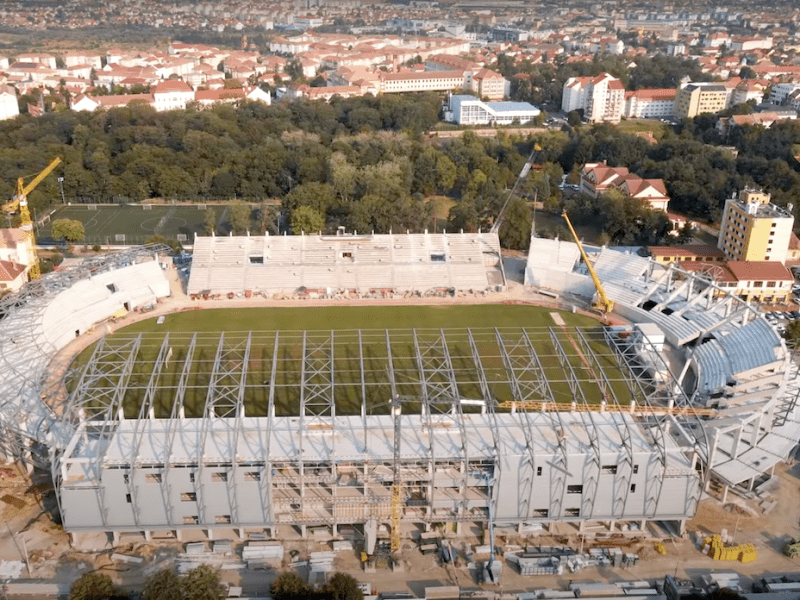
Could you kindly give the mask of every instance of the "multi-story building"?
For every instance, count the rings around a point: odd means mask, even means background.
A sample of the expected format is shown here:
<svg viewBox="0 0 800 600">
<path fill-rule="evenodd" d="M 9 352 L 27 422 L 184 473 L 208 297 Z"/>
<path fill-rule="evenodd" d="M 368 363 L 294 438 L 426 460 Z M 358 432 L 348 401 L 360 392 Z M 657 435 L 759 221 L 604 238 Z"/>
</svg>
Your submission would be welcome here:
<svg viewBox="0 0 800 600">
<path fill-rule="evenodd" d="M 625 93 L 625 106 L 623 115 L 628 118 L 660 119 L 665 118 L 672 118 L 674 111 L 674 104 L 677 90 L 670 88 L 664 89 L 643 89 L 635 91 L 629 91 Z"/>
<path fill-rule="evenodd" d="M 770 202 L 770 195 L 753 189 L 745 189 L 740 192 L 738 197 L 726 200 L 719 233 L 718 246 L 730 260 L 749 261 L 772 261 L 785 263 L 794 221 L 790 206 L 788 211 Z"/>
<path fill-rule="evenodd" d="M 178 80 L 167 80 L 159 82 L 151 91 L 154 99 L 154 106 L 157 111 L 181 110 L 186 108 L 186 104 L 194 100 L 194 91 L 186 82 Z"/>
<path fill-rule="evenodd" d="M 472 89 L 479 94 L 480 97 L 484 97 L 490 100 L 501 100 L 505 98 L 509 90 L 509 82 L 500 74 L 494 71 L 487 69 L 482 69 L 472 77 Z"/>
<path fill-rule="evenodd" d="M 464 73 L 460 71 L 434 71 L 436 72 L 402 73 L 383 73 L 380 77 L 380 85 L 382 93 L 417 92 L 422 91 L 443 91 L 464 89 Z"/>
<path fill-rule="evenodd" d="M 613 189 L 638 200 L 651 209 L 666 211 L 670 199 L 662 179 L 643 179 L 636 175 L 631 173 L 624 167 L 610 167 L 604 163 L 587 163 L 581 171 L 581 181 L 580 188 L 583 193 L 596 197 L 608 191 Z"/>
<path fill-rule="evenodd" d="M 680 246 L 650 246 L 647 248 L 651 256 L 656 263 L 664 265 L 680 262 L 720 263 L 725 261 L 725 254 L 716 247 L 704 244 L 689 244 Z"/>
<path fill-rule="evenodd" d="M 720 294 L 726 292 L 732 293 L 744 301 L 771 304 L 784 304 L 789 301 L 794 280 L 793 276 L 785 266 L 779 263 L 771 261 L 746 261 L 730 260 L 720 263 L 681 261 L 679 266 L 686 271 L 701 272 L 707 277 L 712 278 L 720 290 Z"/>
<path fill-rule="evenodd" d="M 584 117 L 588 122 L 608 122 L 617 123 L 621 120 L 625 103 L 625 90 L 621 81 L 607 73 L 603 73 L 595 77 L 571 77 L 564 84 L 562 100 L 562 111 L 567 112 L 583 109 Z"/>
<path fill-rule="evenodd" d="M 13 87 L 6 85 L 0 85 L 0 120 L 10 119 L 16 117 L 19 113 L 18 102 L 16 92 Z"/>
<path fill-rule="evenodd" d="M 800 84 L 790 83 L 780 83 L 773 86 L 770 91 L 769 98 L 770 103 L 778 105 L 787 104 L 787 100 L 796 96 L 797 93 L 800 92 Z"/>
<path fill-rule="evenodd" d="M 674 112 L 675 116 L 681 118 L 693 118 L 702 113 L 714 113 L 724 110 L 727 106 L 729 91 L 725 85 L 717 83 L 688 83 L 677 90 Z"/>
</svg>

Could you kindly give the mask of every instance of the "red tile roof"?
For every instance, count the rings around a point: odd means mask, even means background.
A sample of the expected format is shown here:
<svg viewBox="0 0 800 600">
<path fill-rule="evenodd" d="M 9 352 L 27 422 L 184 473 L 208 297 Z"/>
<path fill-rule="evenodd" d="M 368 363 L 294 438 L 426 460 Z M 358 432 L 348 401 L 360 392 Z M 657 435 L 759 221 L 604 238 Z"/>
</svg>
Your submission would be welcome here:
<svg viewBox="0 0 800 600">
<path fill-rule="evenodd" d="M 13 281 L 23 273 L 25 272 L 25 266 L 12 261 L 0 260 L 0 281 L 5 281 L 9 282 Z"/>
<path fill-rule="evenodd" d="M 727 266 L 739 281 L 765 280 L 788 281 L 794 281 L 794 278 L 787 268 L 781 263 L 777 261 L 728 261 Z"/>
</svg>

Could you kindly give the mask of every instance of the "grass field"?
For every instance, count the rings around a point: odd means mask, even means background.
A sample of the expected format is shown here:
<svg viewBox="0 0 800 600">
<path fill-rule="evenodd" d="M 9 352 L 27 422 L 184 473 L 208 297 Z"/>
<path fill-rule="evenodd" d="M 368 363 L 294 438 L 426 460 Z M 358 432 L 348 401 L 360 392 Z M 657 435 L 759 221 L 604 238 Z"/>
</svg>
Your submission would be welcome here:
<svg viewBox="0 0 800 600">
<path fill-rule="evenodd" d="M 200 205 L 195 206 L 179 205 L 150 205 L 149 210 L 140 205 L 68 205 L 57 208 L 51 216 L 50 222 L 37 229 L 37 239 L 40 244 L 54 244 L 50 225 L 54 220 L 61 219 L 79 220 L 83 223 L 86 235 L 85 244 L 116 244 L 120 245 L 141 244 L 155 235 L 191 244 L 195 233 L 205 234 L 205 206 L 213 209 L 217 216 L 217 234 L 227 235 L 230 228 L 228 218 L 228 207 L 224 205 Z"/>
<path fill-rule="evenodd" d="M 170 314 L 160 326 L 153 318 L 119 330 L 105 339 L 106 348 L 112 350 L 98 367 L 109 374 L 119 373 L 119 359 L 128 353 L 141 332 L 135 366 L 122 402 L 126 417 L 136 417 L 152 376 L 154 361 L 162 348 L 170 348 L 170 360 L 157 377 L 158 392 L 154 396 L 153 407 L 156 417 L 169 417 L 192 338 L 197 335 L 184 397 L 185 416 L 201 417 L 212 379 L 212 368 L 220 343 L 220 332 L 224 332 L 222 367 L 232 372 L 216 381 L 214 394 L 221 398 L 239 393 L 239 383 L 250 329 L 244 394 L 247 416 L 266 416 L 270 393 L 269 382 L 275 368 L 274 404 L 277 415 L 298 415 L 304 369 L 307 388 L 324 397 L 334 396 L 337 414 L 359 414 L 363 396 L 369 414 L 388 414 L 392 388 L 388 364 L 394 365 L 396 394 L 420 397 L 423 384 L 415 347 L 419 345 L 426 366 L 451 364 L 455 380 L 431 370 L 425 376 L 429 393 L 456 388 L 460 398 L 479 399 L 485 397 L 472 350 L 474 344 L 491 396 L 499 401 L 517 399 L 506 371 L 497 336 L 498 331 L 518 368 L 531 364 L 525 337 L 535 349 L 553 396 L 559 402 L 571 403 L 575 395 L 548 328 L 552 326 L 567 361 L 580 381 L 580 392 L 588 403 L 599 403 L 604 396 L 596 381 L 601 370 L 611 381 L 613 391 L 629 399 L 630 394 L 594 320 L 569 313 L 561 313 L 568 331 L 556 326 L 547 308 L 523 306 L 475 305 L 467 306 L 361 307 L 213 309 Z M 589 368 L 575 327 L 586 327 L 588 342 L 600 362 Z M 88 398 L 83 406 L 103 411 L 105 394 L 100 393 L 97 401 Z M 536 377 L 523 373 L 523 387 L 537 387 Z M 86 363 L 93 349 L 89 348 L 77 358 L 76 368 Z M 550 400 L 544 391 L 531 400 Z M 474 328 L 471 344 L 466 327 Z M 441 339 L 446 340 L 447 352 L 443 350 Z"/>
</svg>

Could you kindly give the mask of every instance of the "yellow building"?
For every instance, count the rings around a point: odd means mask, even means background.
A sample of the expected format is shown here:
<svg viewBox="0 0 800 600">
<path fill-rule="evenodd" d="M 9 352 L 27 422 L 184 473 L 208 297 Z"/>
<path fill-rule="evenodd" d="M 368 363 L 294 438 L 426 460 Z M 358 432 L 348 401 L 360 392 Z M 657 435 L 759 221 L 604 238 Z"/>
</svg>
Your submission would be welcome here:
<svg viewBox="0 0 800 600">
<path fill-rule="evenodd" d="M 703 113 L 714 113 L 724 110 L 727 106 L 729 91 L 723 84 L 713 83 L 690 83 L 678 89 L 675 101 L 674 114 L 676 118 L 692 118 Z"/>
<path fill-rule="evenodd" d="M 770 195 L 756 190 L 746 189 L 741 191 L 738 197 L 726 200 L 717 245 L 725 254 L 728 259 L 744 261 L 775 261 L 785 264 L 790 243 L 794 218 L 790 210 L 786 210 L 770 203 Z"/>
</svg>

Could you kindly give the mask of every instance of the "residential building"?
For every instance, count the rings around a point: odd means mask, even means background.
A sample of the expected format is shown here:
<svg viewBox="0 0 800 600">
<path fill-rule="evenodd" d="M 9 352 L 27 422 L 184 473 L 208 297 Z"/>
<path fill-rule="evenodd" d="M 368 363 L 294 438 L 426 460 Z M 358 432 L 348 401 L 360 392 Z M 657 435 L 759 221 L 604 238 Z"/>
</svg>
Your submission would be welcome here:
<svg viewBox="0 0 800 600">
<path fill-rule="evenodd" d="M 10 261 L 0 260 L 0 295 L 9 292 L 16 292 L 22 287 L 27 280 L 25 265 Z"/>
<path fill-rule="evenodd" d="M 713 246 L 702 244 L 688 244 L 680 246 L 650 246 L 647 248 L 654 261 L 659 264 L 668 264 L 680 262 L 719 263 L 726 261 L 725 253 Z"/>
<path fill-rule="evenodd" d="M 6 85 L 0 85 L 0 120 L 10 119 L 15 117 L 19 114 L 18 101 L 15 89 L 13 87 Z"/>
<path fill-rule="evenodd" d="M 20 228 L 8 228 L 4 229 L 0 229 L 0 260 L 8 261 L 21 264 L 26 267 L 29 262 L 29 257 L 28 244 L 25 238 L 24 231 Z"/>
<path fill-rule="evenodd" d="M 188 84 L 180 80 L 166 80 L 160 82 L 151 90 L 154 100 L 154 108 L 159 112 L 173 110 L 180 110 L 185 109 L 187 104 L 194 100 L 194 92 Z"/>
<path fill-rule="evenodd" d="M 502 100 L 507 96 L 510 91 L 510 82 L 497 72 L 486 69 L 482 69 L 472 76 L 472 90 L 478 93 L 481 98 L 487 98 L 490 100 Z"/>
<path fill-rule="evenodd" d="M 404 73 L 382 73 L 379 78 L 381 93 L 417 92 L 422 91 L 438 91 L 461 90 L 464 86 L 464 74 L 460 71 L 435 71 L 436 72 Z"/>
<path fill-rule="evenodd" d="M 788 104 L 787 100 L 791 97 L 796 97 L 796 95 L 800 90 L 800 84 L 790 83 L 780 83 L 773 86 L 770 91 L 769 98 L 770 103 L 778 105 Z"/>
<path fill-rule="evenodd" d="M 652 209 L 666 212 L 668 204 L 670 199 L 667 192 L 665 185 L 662 179 L 644 179 L 632 174 L 630 174 L 623 179 L 618 188 L 622 193 L 638 200 Z"/>
<path fill-rule="evenodd" d="M 639 200 L 650 208 L 655 210 L 666 211 L 670 199 L 662 179 L 643 179 L 636 175 L 631 173 L 624 167 L 610 167 L 604 163 L 587 163 L 581 171 L 581 181 L 580 188 L 583 193 L 596 197 L 612 189 Z"/>
<path fill-rule="evenodd" d="M 794 279 L 790 271 L 783 265 L 778 262 L 770 261 L 748 261 L 730 260 L 720 263 L 681 261 L 680 265 L 685 271 L 702 272 L 724 290 L 733 293 L 745 301 L 769 304 L 786 304 L 790 299 Z"/>
<path fill-rule="evenodd" d="M 754 189 L 745 189 L 740 192 L 738 197 L 726 200 L 720 227 L 718 246 L 730 260 L 751 261 L 771 261 L 785 263 L 794 221 L 790 205 L 788 211 L 770 202 L 770 195 Z"/>
<path fill-rule="evenodd" d="M 724 110 L 727 106 L 729 91 L 725 85 L 717 83 L 689 83 L 678 89 L 675 100 L 674 115 L 679 118 L 693 118 L 702 113 L 714 113 Z"/>
<path fill-rule="evenodd" d="M 64 56 L 64 64 L 67 68 L 79 65 L 90 65 L 90 67 L 98 70 L 102 68 L 102 56 L 98 54 L 87 52 L 67 52 Z"/>
<path fill-rule="evenodd" d="M 562 111 L 567 112 L 575 110 L 582 110 L 585 120 L 591 123 L 602 122 L 618 123 L 621 119 L 625 103 L 625 91 L 621 81 L 606 73 L 593 77 L 571 77 L 564 84 L 562 100 Z"/>
<path fill-rule="evenodd" d="M 462 125 L 508 125 L 514 123 L 524 124 L 534 119 L 542 111 L 527 102 L 484 102 L 472 95 L 451 95 L 449 103 L 449 109 L 445 115 L 445 120 Z"/>
<path fill-rule="evenodd" d="M 644 89 L 625 92 L 625 105 L 623 116 L 630 118 L 659 119 L 672 118 L 674 113 L 674 104 L 677 90 L 670 88 L 664 89 Z"/>
<path fill-rule="evenodd" d="M 93 96 L 80 94 L 72 99 L 70 108 L 75 111 L 84 111 L 91 112 L 100 109 L 107 109 L 128 106 L 135 103 L 150 105 L 154 105 L 154 98 L 152 94 L 121 94 L 105 96 Z"/>
<path fill-rule="evenodd" d="M 48 68 L 55 69 L 57 65 L 56 62 L 56 57 L 52 55 L 44 53 L 27 53 L 25 54 L 21 54 L 16 57 L 16 62 L 35 63 L 43 65 Z"/>
</svg>

